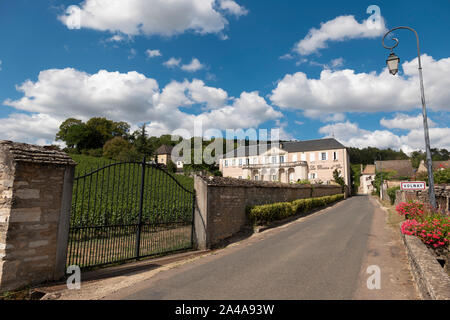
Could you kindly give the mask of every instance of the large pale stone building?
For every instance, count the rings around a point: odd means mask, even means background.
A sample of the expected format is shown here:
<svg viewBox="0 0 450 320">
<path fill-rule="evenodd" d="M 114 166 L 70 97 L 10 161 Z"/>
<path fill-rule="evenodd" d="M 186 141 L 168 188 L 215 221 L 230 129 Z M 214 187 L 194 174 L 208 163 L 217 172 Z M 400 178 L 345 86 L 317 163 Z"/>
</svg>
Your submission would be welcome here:
<svg viewBox="0 0 450 320">
<path fill-rule="evenodd" d="M 350 164 L 348 152 L 346 147 L 333 138 L 315 140 L 288 142 L 281 142 L 276 145 L 272 144 L 264 145 L 256 145 L 244 147 L 240 147 L 225 155 L 219 162 L 219 167 L 224 177 L 268 181 L 278 181 L 286 183 L 292 183 L 301 180 L 307 179 L 315 183 L 320 183 L 329 184 L 333 183 L 333 171 L 338 168 L 347 185 L 350 185 Z"/>
</svg>

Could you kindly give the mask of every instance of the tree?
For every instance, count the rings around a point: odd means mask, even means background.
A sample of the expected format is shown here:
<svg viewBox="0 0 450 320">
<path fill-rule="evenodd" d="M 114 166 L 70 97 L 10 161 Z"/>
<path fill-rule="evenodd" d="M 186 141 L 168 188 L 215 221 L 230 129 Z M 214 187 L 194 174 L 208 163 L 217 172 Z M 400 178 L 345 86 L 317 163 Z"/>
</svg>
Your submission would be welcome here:
<svg viewBox="0 0 450 320">
<path fill-rule="evenodd" d="M 167 164 L 167 171 L 171 173 L 175 173 L 177 171 L 177 167 L 173 161 L 169 160 Z"/>
<path fill-rule="evenodd" d="M 154 154 L 154 150 L 147 136 L 146 131 L 146 126 L 144 123 L 140 129 L 141 130 L 137 130 L 132 134 L 133 140 L 133 144 L 136 149 L 137 152 L 148 157 L 153 155 Z"/>
<path fill-rule="evenodd" d="M 56 135 L 56 140 L 64 141 L 69 148 L 76 148 L 78 152 L 83 150 L 87 151 L 93 149 L 103 148 L 104 144 L 109 140 L 115 137 L 121 137 L 127 140 L 129 139 L 129 124 L 125 122 L 115 122 L 106 118 L 94 117 L 85 123 L 79 119 L 71 118 L 66 119 L 60 126 L 60 130 Z"/>
<path fill-rule="evenodd" d="M 87 129 L 85 124 L 80 120 L 73 118 L 69 118 L 60 125 L 59 129 L 60 129 L 56 135 L 56 140 L 64 141 L 69 148 L 73 148 L 76 147 L 79 151 L 83 146 L 83 144 L 86 139 L 88 135 Z"/>
<path fill-rule="evenodd" d="M 103 156 L 110 159 L 118 160 L 122 161 L 123 160 L 129 160 L 130 157 L 126 156 L 135 154 L 135 150 L 130 142 L 121 137 L 115 137 L 110 140 L 106 142 L 103 148 Z"/>
<path fill-rule="evenodd" d="M 338 184 L 343 187 L 345 186 L 345 181 L 344 181 L 343 177 L 340 176 L 340 170 L 336 169 L 333 172 L 333 180 Z"/>
</svg>

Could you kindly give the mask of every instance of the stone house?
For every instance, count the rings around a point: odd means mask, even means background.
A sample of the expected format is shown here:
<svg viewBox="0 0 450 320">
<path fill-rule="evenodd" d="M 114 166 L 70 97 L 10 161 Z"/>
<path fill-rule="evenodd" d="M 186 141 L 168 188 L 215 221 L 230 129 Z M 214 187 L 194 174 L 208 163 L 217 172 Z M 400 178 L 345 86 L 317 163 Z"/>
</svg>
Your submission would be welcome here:
<svg viewBox="0 0 450 320">
<path fill-rule="evenodd" d="M 183 170 L 183 162 L 181 158 L 180 159 L 176 159 L 172 157 L 172 153 L 173 147 L 171 146 L 165 145 L 161 145 L 156 151 L 157 163 L 167 166 L 167 165 L 169 161 L 173 161 L 176 165 L 177 169 L 181 170 L 182 168 Z"/>
<path fill-rule="evenodd" d="M 361 166 L 360 187 L 359 192 L 363 194 L 371 194 L 374 190 L 372 183 L 375 179 L 375 165 L 366 165 L 366 166 L 363 171 L 362 164 Z"/>
<path fill-rule="evenodd" d="M 346 147 L 333 138 L 323 139 L 304 141 L 281 142 L 277 145 L 271 144 L 264 145 L 242 146 L 226 154 L 219 161 L 219 168 L 224 177 L 229 177 L 265 181 L 277 181 L 285 183 L 291 183 L 301 180 L 307 179 L 315 183 L 333 184 L 333 170 L 339 169 L 346 184 L 350 186 L 350 166 L 349 155 Z"/>
<path fill-rule="evenodd" d="M 400 179 L 406 177 L 411 178 L 414 174 L 414 170 L 412 164 L 410 160 L 388 160 L 386 161 L 375 161 L 375 166 L 376 172 L 391 172 L 395 173 L 390 178 L 396 179 Z"/>
<path fill-rule="evenodd" d="M 446 160 L 448 161 L 432 161 L 432 165 L 433 171 L 442 170 L 450 168 L 450 160 Z M 418 168 L 417 173 L 428 172 L 428 170 L 426 164 L 424 160 L 422 160 Z"/>
</svg>

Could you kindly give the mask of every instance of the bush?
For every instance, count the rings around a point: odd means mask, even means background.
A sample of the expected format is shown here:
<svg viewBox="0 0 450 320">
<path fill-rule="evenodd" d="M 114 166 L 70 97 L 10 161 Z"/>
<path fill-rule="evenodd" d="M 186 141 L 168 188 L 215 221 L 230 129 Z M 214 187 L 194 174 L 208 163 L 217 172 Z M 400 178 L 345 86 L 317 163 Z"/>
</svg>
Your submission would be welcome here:
<svg viewBox="0 0 450 320">
<path fill-rule="evenodd" d="M 450 240 L 450 218 L 448 217 L 437 214 L 427 216 L 422 219 L 415 219 L 407 220 L 402 224 L 401 228 L 402 234 L 417 236 L 425 244 L 433 249 L 443 247 L 449 244 Z"/>
<path fill-rule="evenodd" d="M 131 143 L 121 137 L 115 137 L 115 138 L 108 140 L 103 147 L 103 156 L 110 159 L 118 160 L 122 161 L 124 160 L 128 160 L 127 154 L 133 152 L 134 148 L 131 144 Z"/>
<path fill-rule="evenodd" d="M 169 160 L 168 159 L 167 166 L 167 171 L 171 173 L 175 173 L 177 171 L 177 167 L 175 163 L 173 161 Z"/>
<path fill-rule="evenodd" d="M 446 168 L 448 169 L 440 170 L 436 171 L 434 174 L 434 180 L 436 184 L 441 184 L 450 183 L 450 168 Z"/>
<path fill-rule="evenodd" d="M 97 148 L 99 149 L 92 149 L 88 150 L 87 155 L 94 157 L 98 157 L 99 158 L 103 156 L 103 149 L 101 148 Z"/>
<path fill-rule="evenodd" d="M 387 189 L 387 193 L 390 199 L 391 204 L 392 206 L 395 202 L 396 198 L 396 191 L 401 189 L 400 188 L 399 186 L 395 186 L 397 187 L 392 187 Z"/>
<path fill-rule="evenodd" d="M 296 200 L 292 202 L 288 202 L 269 204 L 250 207 L 247 208 L 247 214 L 250 221 L 254 224 L 263 224 L 278 220 L 284 219 L 291 216 L 305 213 L 315 208 L 322 207 L 340 200 L 344 199 L 344 194 L 339 194 L 335 195 L 315 198 L 302 199 Z"/>
<path fill-rule="evenodd" d="M 300 179 L 295 183 L 299 184 L 306 185 L 311 185 L 312 183 L 307 179 Z"/>
</svg>

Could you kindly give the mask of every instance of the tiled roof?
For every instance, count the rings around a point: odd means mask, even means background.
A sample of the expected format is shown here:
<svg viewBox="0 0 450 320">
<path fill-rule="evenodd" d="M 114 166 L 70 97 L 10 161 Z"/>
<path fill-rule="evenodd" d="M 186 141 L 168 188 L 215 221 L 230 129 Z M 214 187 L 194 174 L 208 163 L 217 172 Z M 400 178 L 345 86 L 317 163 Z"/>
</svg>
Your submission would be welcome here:
<svg viewBox="0 0 450 320">
<path fill-rule="evenodd" d="M 300 141 L 281 142 L 278 144 L 272 146 L 269 141 L 266 145 L 262 144 L 249 146 L 242 146 L 228 153 L 224 157 L 226 158 L 242 156 L 254 156 L 259 155 L 269 150 L 273 147 L 278 147 L 281 149 L 290 153 L 295 152 L 318 151 L 324 150 L 343 149 L 346 147 L 333 138 L 327 138 L 323 139 Z"/>
<path fill-rule="evenodd" d="M 170 155 L 172 152 L 173 148 L 172 146 L 162 145 L 156 150 L 156 154 L 159 155 Z"/>
<path fill-rule="evenodd" d="M 17 162 L 40 163 L 44 163 L 62 165 L 71 165 L 75 166 L 76 162 L 72 160 L 72 158 L 64 152 L 58 150 L 54 150 L 49 147 L 33 145 L 23 143 L 11 142 L 13 141 L 0 140 L 0 148 L 4 152 L 8 152 L 12 156 L 13 160 Z"/>
<path fill-rule="evenodd" d="M 411 177 L 414 173 L 412 165 L 410 160 L 389 160 L 387 161 L 375 161 L 376 170 L 379 171 L 396 171 L 397 173 L 396 177 Z"/>
<path fill-rule="evenodd" d="M 375 165 L 367 165 L 364 169 L 362 173 L 363 174 L 367 175 L 371 175 L 375 174 Z"/>
</svg>

